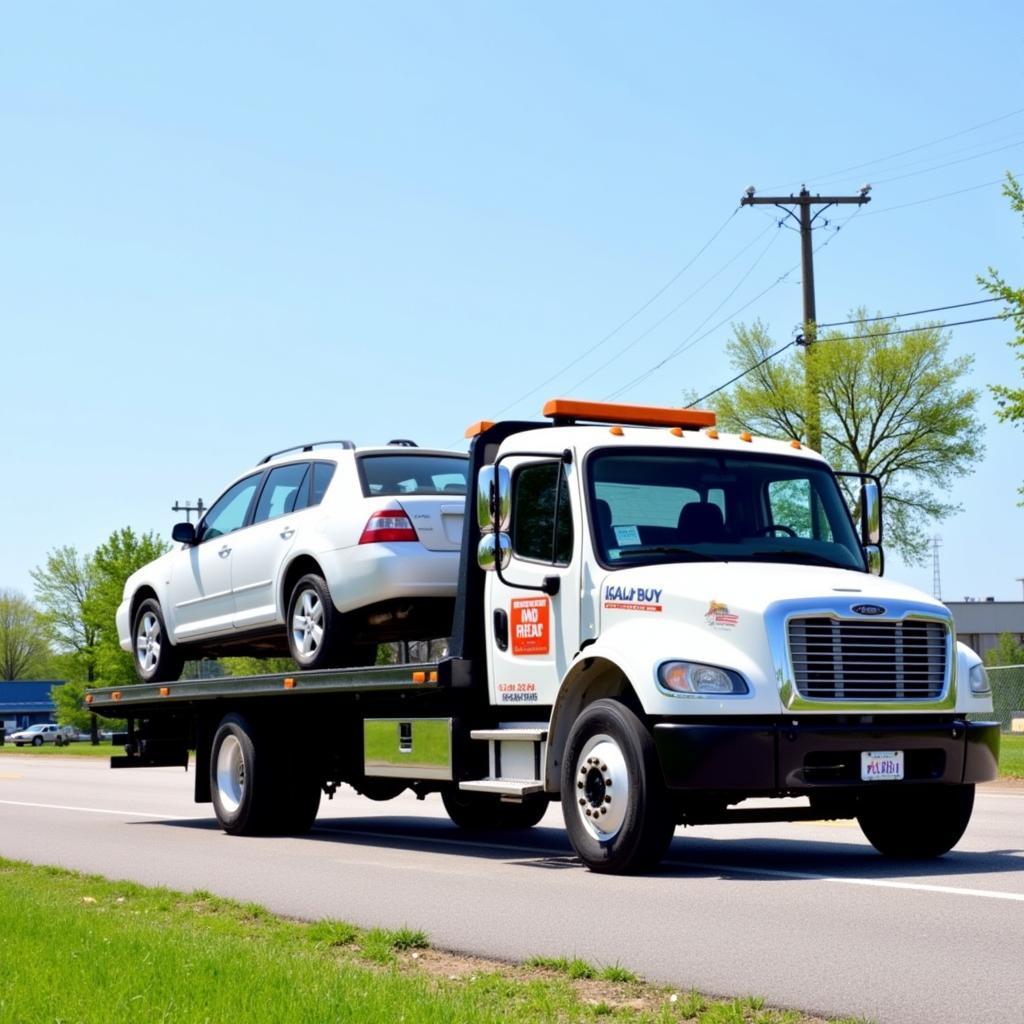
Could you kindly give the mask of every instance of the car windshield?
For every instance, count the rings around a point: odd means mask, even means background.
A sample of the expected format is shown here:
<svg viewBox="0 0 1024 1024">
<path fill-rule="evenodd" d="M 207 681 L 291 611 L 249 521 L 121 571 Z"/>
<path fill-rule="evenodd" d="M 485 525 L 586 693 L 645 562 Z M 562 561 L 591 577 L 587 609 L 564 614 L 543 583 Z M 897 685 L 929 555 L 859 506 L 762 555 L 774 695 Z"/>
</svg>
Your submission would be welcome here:
<svg viewBox="0 0 1024 1024">
<path fill-rule="evenodd" d="M 703 453 L 645 448 L 596 452 L 587 462 L 588 497 L 596 547 L 601 561 L 612 567 L 687 561 L 746 561 L 821 565 L 865 571 L 864 557 L 839 489 L 829 469 L 805 459 L 731 453 L 717 456 Z"/>
<path fill-rule="evenodd" d="M 404 453 L 364 456 L 359 459 L 365 496 L 396 496 L 412 494 L 442 494 L 465 495 L 467 491 L 468 458 L 456 456 Z"/>
<path fill-rule="evenodd" d="M 31 732 L 41 732 L 45 730 L 46 726 L 41 724 L 37 724 L 29 727 L 24 731 Z"/>
</svg>

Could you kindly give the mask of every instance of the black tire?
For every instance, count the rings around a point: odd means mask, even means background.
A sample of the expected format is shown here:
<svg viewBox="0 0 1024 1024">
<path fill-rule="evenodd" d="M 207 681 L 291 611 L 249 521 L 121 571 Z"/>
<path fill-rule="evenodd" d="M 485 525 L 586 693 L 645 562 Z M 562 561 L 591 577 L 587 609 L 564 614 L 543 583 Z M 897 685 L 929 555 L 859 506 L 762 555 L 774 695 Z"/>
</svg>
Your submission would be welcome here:
<svg viewBox="0 0 1024 1024">
<path fill-rule="evenodd" d="M 184 659 L 180 651 L 170 640 L 159 602 L 151 597 L 140 603 L 133 618 L 132 630 L 133 660 L 137 676 L 144 682 L 165 682 L 178 680 L 184 665 Z"/>
<path fill-rule="evenodd" d="M 43 738 L 40 736 L 33 737 L 32 744 L 35 748 L 36 747 L 42 746 L 44 742 Z"/>
<path fill-rule="evenodd" d="M 311 828 L 319 807 L 321 790 L 319 782 L 309 764 L 289 750 L 280 750 L 269 737 L 240 715 L 230 713 L 221 722 L 212 740 L 210 766 L 210 788 L 215 814 L 222 828 L 231 835 L 305 834 Z"/>
<path fill-rule="evenodd" d="M 975 791 L 974 785 L 930 785 L 900 787 L 863 795 L 857 820 L 865 836 L 878 852 L 887 857 L 897 859 L 925 859 L 938 857 L 952 849 L 964 834 L 972 814 Z"/>
<path fill-rule="evenodd" d="M 541 795 L 532 795 L 519 802 L 503 802 L 498 795 L 462 791 L 454 787 L 442 791 L 442 800 L 446 811 L 453 822 L 463 830 L 519 830 L 531 828 L 539 822 L 546 812 L 549 804 L 548 797 Z"/>
<path fill-rule="evenodd" d="M 302 671 L 346 666 L 341 634 L 341 617 L 335 608 L 324 578 L 319 573 L 310 573 L 303 576 L 295 583 L 289 598 L 286 622 L 287 637 L 290 655 Z"/>
<path fill-rule="evenodd" d="M 64 741 L 61 736 L 56 736 L 54 742 L 56 747 L 61 747 Z"/>
<path fill-rule="evenodd" d="M 602 699 L 585 708 L 572 727 L 566 747 L 562 778 L 562 805 L 568 837 L 581 860 L 591 871 L 624 874 L 653 869 L 663 858 L 674 835 L 675 816 L 665 788 L 652 737 L 642 721 L 628 708 L 616 700 Z"/>
</svg>

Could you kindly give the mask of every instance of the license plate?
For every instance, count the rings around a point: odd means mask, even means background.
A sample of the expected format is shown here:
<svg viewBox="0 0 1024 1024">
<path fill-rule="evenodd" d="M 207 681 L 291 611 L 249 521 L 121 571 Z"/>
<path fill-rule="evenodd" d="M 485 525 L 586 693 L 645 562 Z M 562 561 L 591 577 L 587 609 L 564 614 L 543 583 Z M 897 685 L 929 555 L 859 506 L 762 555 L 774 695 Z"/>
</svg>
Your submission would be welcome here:
<svg viewBox="0 0 1024 1024">
<path fill-rule="evenodd" d="M 897 751 L 877 751 L 861 753 L 861 777 L 863 781 L 900 780 L 904 779 L 904 753 L 901 749 Z"/>
</svg>

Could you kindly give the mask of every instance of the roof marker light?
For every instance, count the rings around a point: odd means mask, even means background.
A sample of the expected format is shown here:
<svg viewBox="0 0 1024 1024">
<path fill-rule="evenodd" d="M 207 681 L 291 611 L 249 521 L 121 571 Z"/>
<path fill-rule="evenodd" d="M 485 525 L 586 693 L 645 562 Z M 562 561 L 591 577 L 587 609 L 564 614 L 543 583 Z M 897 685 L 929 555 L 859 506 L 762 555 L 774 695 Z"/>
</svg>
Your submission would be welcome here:
<svg viewBox="0 0 1024 1024">
<path fill-rule="evenodd" d="M 494 426 L 494 421 L 480 420 L 466 428 L 464 435 L 465 438 L 473 438 L 484 432 Z"/>
<path fill-rule="evenodd" d="M 719 436 L 717 429 L 712 428 L 705 431 L 706 436 L 710 439 L 717 440 Z"/>
<path fill-rule="evenodd" d="M 793 439 L 789 442 L 791 447 L 798 450 L 802 448 L 801 442 L 797 439 Z"/>
<path fill-rule="evenodd" d="M 624 436 L 624 431 L 621 426 L 613 426 L 609 428 L 609 433 L 615 436 Z"/>
<path fill-rule="evenodd" d="M 673 427 L 669 430 L 671 434 L 676 437 L 683 437 L 683 432 L 682 428 L 678 427 Z"/>
<path fill-rule="evenodd" d="M 748 442 L 752 442 L 752 436 L 749 431 L 744 431 L 740 433 L 739 438 L 741 441 Z"/>
</svg>

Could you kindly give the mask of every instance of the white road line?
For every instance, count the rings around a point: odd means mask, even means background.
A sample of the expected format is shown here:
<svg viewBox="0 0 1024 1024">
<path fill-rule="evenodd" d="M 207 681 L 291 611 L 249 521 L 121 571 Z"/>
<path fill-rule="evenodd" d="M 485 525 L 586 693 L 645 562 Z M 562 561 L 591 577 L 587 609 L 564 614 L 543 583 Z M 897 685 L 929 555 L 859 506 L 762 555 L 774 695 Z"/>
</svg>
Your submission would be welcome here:
<svg viewBox="0 0 1024 1024">
<path fill-rule="evenodd" d="M 831 876 L 812 873 L 671 859 L 667 862 L 678 867 L 687 867 L 724 875 L 737 874 L 762 877 L 825 882 L 829 883 L 1001 900 L 1013 902 L 1024 902 L 1024 893 L 1017 893 L 881 879 Z M 572 857 L 571 850 L 516 845 L 504 843 L 483 843 L 435 836 L 419 837 L 425 844 L 446 846 L 464 849 L 475 847 L 491 850 L 539 856 Z M 18 801 L 0 800 L 0 805 L 4 805 L 168 820 L 189 820 L 185 816 L 126 810 L 120 810 Z M 351 830 L 314 826 L 315 831 L 336 835 L 400 841 L 408 841 L 417 837 L 404 837 L 398 834 L 365 830 Z"/>
<path fill-rule="evenodd" d="M 690 861 L 670 860 L 673 865 L 699 869 L 726 875 L 731 873 L 843 884 L 963 896 L 969 896 L 1017 902 L 1024 902 L 1024 893 L 1014 893 L 980 889 L 866 878 L 830 876 L 809 873 L 760 868 L 750 868 Z"/>
<path fill-rule="evenodd" d="M 42 803 L 20 801 L 0 800 L 0 805 L 18 806 L 23 807 L 69 811 L 75 811 L 84 813 L 103 814 L 125 817 L 140 817 L 167 820 L 190 820 L 184 816 L 169 814 L 160 814 L 130 810 L 121 810 Z"/>
</svg>

